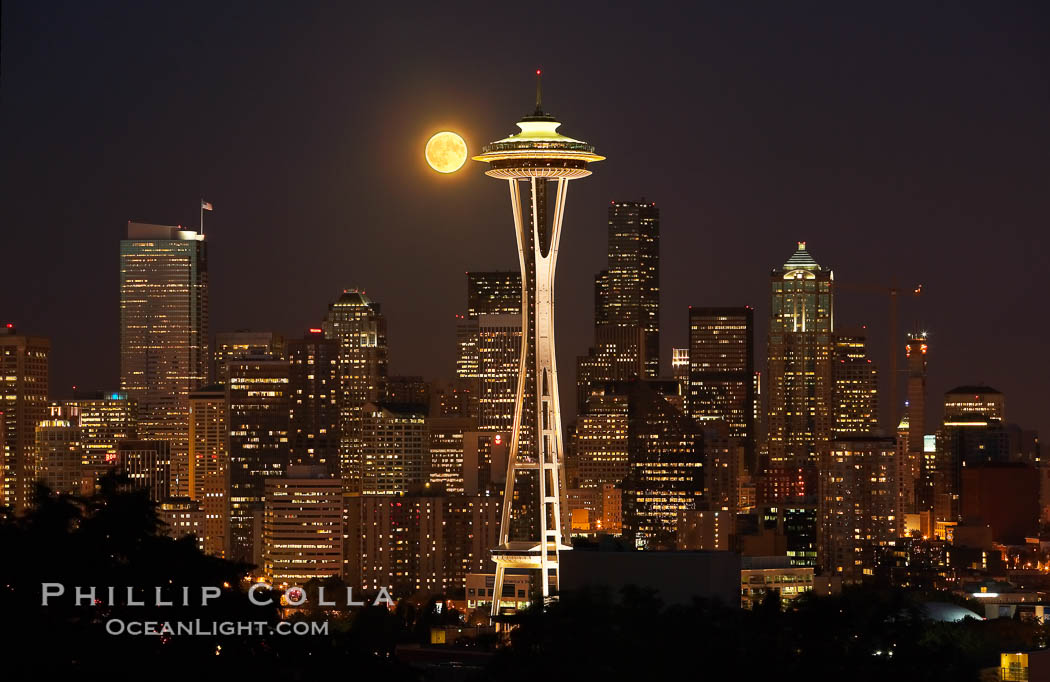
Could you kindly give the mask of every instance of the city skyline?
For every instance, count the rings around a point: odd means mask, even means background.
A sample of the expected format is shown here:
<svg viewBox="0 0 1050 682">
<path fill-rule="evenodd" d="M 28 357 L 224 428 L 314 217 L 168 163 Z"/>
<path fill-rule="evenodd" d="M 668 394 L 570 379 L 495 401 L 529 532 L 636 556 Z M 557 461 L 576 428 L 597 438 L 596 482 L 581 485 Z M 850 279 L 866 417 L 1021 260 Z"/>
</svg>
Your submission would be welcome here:
<svg viewBox="0 0 1050 682">
<path fill-rule="evenodd" d="M 572 679 L 665 679 L 691 664 L 715 679 L 1050 680 L 1050 477 L 1047 343 L 1050 191 L 1050 6 L 1025 0 L 997 5 L 601 4 L 388 7 L 267 1 L 222 4 L 10 3 L 0 6 L 5 241 L 0 299 L 0 582 L 14 617 L 0 620 L 0 637 L 16 654 L 0 668 L 13 679 L 149 669 L 162 679 L 360 674 L 377 680 Z"/>
<path fill-rule="evenodd" d="M 588 38 L 592 56 L 556 52 L 542 61 L 512 48 L 479 62 L 471 45 L 442 45 L 444 18 L 426 32 L 355 14 L 353 40 L 332 41 L 352 24 L 340 10 L 305 9 L 291 23 L 267 5 L 250 17 L 208 11 L 208 23 L 167 8 L 132 8 L 121 23 L 77 7 L 44 23 L 39 9 L 12 5 L 5 11 L 4 47 L 25 58 L 3 63 L 6 87 L 23 95 L 3 108 L 6 129 L 20 131 L 5 159 L 3 214 L 16 253 L 37 253 L 51 243 L 60 248 L 62 268 L 17 263 L 3 274 L 7 293 L 27 289 L 31 296 L 0 296 L 2 315 L 24 332 L 53 338 L 52 395 L 71 395 L 72 388 L 117 389 L 117 307 L 112 301 L 113 244 L 130 220 L 197 226 L 201 194 L 216 207 L 206 218 L 212 275 L 212 330 L 275 329 L 296 336 L 316 324 L 333 292 L 358 285 L 382 302 L 390 318 L 391 362 L 399 373 L 443 377 L 452 359 L 462 271 L 516 268 L 503 202 L 475 172 L 439 176 L 427 168 L 420 151 L 429 134 L 446 127 L 462 130 L 472 154 L 527 106 L 532 69 L 545 68 L 547 97 L 615 161 L 574 196 L 561 266 L 558 330 L 563 365 L 589 347 L 592 275 L 603 268 L 604 211 L 610 200 L 648 198 L 662 209 L 664 246 L 661 357 L 686 341 L 685 306 L 750 305 L 756 307 L 756 357 L 764 357 L 767 313 L 762 274 L 800 239 L 836 269 L 840 281 L 877 286 L 927 284 L 923 299 L 901 302 L 901 334 L 922 321 L 939 349 L 928 370 L 931 396 L 962 383 L 988 383 L 1016 398 L 1016 419 L 1050 433 L 1050 418 L 1037 405 L 1048 369 L 1028 366 L 1042 344 L 1020 319 L 1045 307 L 1038 294 L 1048 252 L 1036 248 L 1047 201 L 1037 186 L 1048 147 L 1045 47 L 1034 40 L 1043 8 L 927 9 L 914 13 L 836 8 L 817 27 L 788 8 L 772 8 L 761 22 L 742 9 L 716 7 L 680 16 L 672 36 L 691 26 L 696 39 L 665 41 L 643 31 L 635 48 L 616 52 L 621 40 Z M 869 325 L 872 357 L 886 369 L 886 303 L 876 295 L 839 291 L 842 323 Z M 582 20 L 596 35 L 623 36 L 629 15 L 619 10 Z M 377 69 L 364 57 L 372 50 L 389 56 L 408 42 L 417 43 L 411 54 L 438 53 L 432 64 L 404 55 Z M 200 50 L 144 49 L 148 36 L 188 36 Z M 963 276 L 959 266 L 987 262 L 1002 264 L 995 278 Z M 625 101 L 619 82 L 643 83 L 652 96 Z M 294 104 L 254 96 L 261 81 L 269 92 L 296 91 Z M 667 42 L 686 50 L 670 71 L 653 68 L 671 55 Z M 42 54 L 42 40 L 59 29 L 71 39 Z M 388 259 L 374 257 L 395 233 L 400 249 Z M 424 291 L 403 285 L 406 271 L 429 283 Z M 464 247 L 455 254 L 438 246 L 448 236 Z M 969 366 L 971 356 L 997 358 L 995 365 Z M 290 61 L 275 71 L 273 45 Z M 1036 329 L 1046 331 L 1046 315 L 1035 315 Z M 624 122 L 648 135 L 624 135 Z M 399 131 L 368 140 L 379 127 Z M 982 310 L 982 325 L 973 325 L 972 309 Z M 91 51 L 74 66 L 90 36 Z M 59 90 L 70 101 L 55 107 Z M 1016 352 L 996 355 L 1004 343 Z M 98 359 L 86 365 L 81 350 Z"/>
</svg>

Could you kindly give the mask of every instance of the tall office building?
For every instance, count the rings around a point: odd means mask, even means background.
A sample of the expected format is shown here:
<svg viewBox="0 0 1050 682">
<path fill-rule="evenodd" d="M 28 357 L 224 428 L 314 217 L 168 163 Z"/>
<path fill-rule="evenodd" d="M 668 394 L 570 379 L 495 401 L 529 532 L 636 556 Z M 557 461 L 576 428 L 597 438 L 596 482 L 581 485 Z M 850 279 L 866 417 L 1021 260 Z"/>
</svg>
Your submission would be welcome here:
<svg viewBox="0 0 1050 682">
<path fill-rule="evenodd" d="M 859 329 L 833 335 L 832 378 L 832 402 L 833 416 L 832 430 L 835 437 L 860 434 L 872 434 L 878 427 L 878 377 L 876 368 L 868 356 L 866 330 Z"/>
<path fill-rule="evenodd" d="M 184 491 L 188 465 L 188 392 L 206 383 L 209 372 L 208 332 L 208 274 L 207 245 L 203 234 L 176 227 L 129 222 L 126 239 L 120 243 L 120 316 L 121 390 L 139 405 L 139 438 L 168 441 L 171 445 L 173 482 L 177 491 Z"/>
<path fill-rule="evenodd" d="M 263 532 L 263 574 L 274 584 L 302 585 L 312 579 L 322 579 L 343 574 L 343 498 L 341 481 L 329 475 L 324 466 L 294 466 L 288 466 L 287 475 L 267 478 L 265 485 L 265 498 Z"/>
<path fill-rule="evenodd" d="M 31 503 L 34 487 L 33 460 L 36 438 L 36 425 L 48 417 L 48 391 L 50 342 L 47 338 L 17 334 L 13 325 L 7 324 L 0 332 L 0 416 L 0 427 L 3 431 L 3 463 L 0 467 L 3 474 L 1 503 L 20 512 Z"/>
<path fill-rule="evenodd" d="M 422 405 L 373 403 L 369 402 L 363 408 L 361 432 L 362 446 L 362 468 L 361 493 L 365 495 L 402 495 L 427 483 L 426 422 L 427 407 Z"/>
<path fill-rule="evenodd" d="M 960 386 L 946 392 L 944 399 L 944 420 L 936 439 L 936 466 L 934 474 L 934 516 L 936 520 L 950 522 L 959 520 L 963 507 L 963 473 L 967 468 L 981 465 L 1006 463 L 1010 461 L 1010 436 L 1005 424 L 1005 401 L 1002 393 L 988 386 Z"/>
<path fill-rule="evenodd" d="M 597 299 L 596 325 L 637 326 L 644 330 L 643 365 L 646 378 L 654 378 L 660 375 L 660 317 L 659 236 L 660 218 L 658 206 L 643 199 L 639 201 L 612 201 L 608 210 L 608 258 L 607 277 L 597 277 L 596 294 Z"/>
<path fill-rule="evenodd" d="M 924 442 L 926 419 L 927 369 L 929 345 L 926 332 L 909 334 L 907 338 L 906 354 L 907 364 L 907 402 L 905 415 L 907 420 L 907 439 L 903 449 L 906 457 L 906 461 L 911 463 L 908 470 L 915 469 L 914 499 L 909 500 L 917 511 L 932 510 L 934 501 L 934 472 L 924 456 Z"/>
<path fill-rule="evenodd" d="M 40 422 L 35 429 L 34 463 L 32 481 L 44 483 L 54 494 L 78 495 L 84 492 L 83 450 L 81 440 L 81 430 L 75 422 L 67 419 L 51 418 Z"/>
<path fill-rule="evenodd" d="M 659 210 L 654 203 L 642 201 L 612 201 L 608 210 L 608 236 L 607 269 L 595 275 L 595 342 L 586 355 L 577 358 L 577 409 L 581 412 L 585 409 L 592 385 L 608 381 L 618 381 L 636 378 L 656 378 L 660 372 Z"/>
<path fill-rule="evenodd" d="M 189 399 L 190 405 L 188 498 L 199 505 L 202 516 L 200 538 L 203 553 L 226 558 L 229 554 L 230 491 L 230 472 L 228 416 L 225 387 L 217 384 L 198 389 L 190 393 Z"/>
<path fill-rule="evenodd" d="M 676 394 L 679 389 L 678 382 L 632 380 L 622 388 L 628 395 L 628 470 L 622 486 L 623 534 L 637 549 L 673 548 L 677 533 L 676 528 L 679 511 L 695 509 L 704 499 L 704 448 L 702 431 L 691 418 L 665 399 L 661 393 Z"/>
<path fill-rule="evenodd" d="M 882 548 L 894 545 L 898 538 L 901 516 L 899 512 L 896 476 L 896 445 L 894 437 L 867 436 L 838 437 L 831 443 L 829 452 L 824 454 L 820 470 L 818 549 L 818 564 L 823 573 L 855 578 L 873 574 Z"/>
<path fill-rule="evenodd" d="M 340 344 L 337 340 L 324 338 L 322 329 L 313 328 L 301 339 L 288 341 L 286 348 L 289 365 L 289 387 L 290 417 L 289 422 L 290 462 L 294 465 L 322 465 L 330 475 L 340 476 L 339 459 L 340 432 L 339 411 L 339 364 Z"/>
<path fill-rule="evenodd" d="M 227 422 L 229 431 L 230 482 L 230 551 L 232 559 L 261 565 L 261 534 L 265 481 L 269 478 L 283 475 L 289 460 L 289 424 L 290 406 L 288 361 L 265 358 L 247 358 L 228 361 L 229 383 L 226 387 Z"/>
<path fill-rule="evenodd" d="M 819 453 L 828 449 L 832 428 L 832 388 L 831 361 L 833 322 L 833 272 L 820 266 L 807 251 L 805 242 L 799 242 L 797 250 L 783 266 L 773 269 L 771 276 L 771 316 L 768 346 L 768 468 L 765 474 L 786 484 L 767 489 L 778 496 L 763 501 L 779 502 L 786 497 L 815 495 L 816 469 Z"/>
<path fill-rule="evenodd" d="M 238 331 L 216 333 L 214 355 L 214 383 L 226 385 L 229 379 L 227 363 L 231 360 L 253 357 L 269 357 L 275 359 L 284 359 L 284 338 L 279 334 L 266 331 L 237 330 Z"/>
<path fill-rule="evenodd" d="M 386 333 L 386 321 L 379 304 L 371 300 L 361 289 L 346 289 L 338 300 L 330 305 L 322 326 L 326 338 L 338 341 L 340 345 L 339 360 L 340 460 L 340 472 L 346 491 L 350 493 L 359 493 L 361 489 L 362 467 L 362 446 L 360 433 L 364 404 L 380 400 L 383 381 L 387 376 L 388 351 Z"/>
<path fill-rule="evenodd" d="M 754 365 L 754 311 L 750 306 L 740 307 L 689 307 L 689 383 L 688 410 L 693 419 L 699 422 L 718 420 L 725 422 L 729 428 L 729 435 L 737 440 L 744 449 L 745 464 L 749 471 L 755 472 L 755 415 L 756 387 Z"/>
</svg>

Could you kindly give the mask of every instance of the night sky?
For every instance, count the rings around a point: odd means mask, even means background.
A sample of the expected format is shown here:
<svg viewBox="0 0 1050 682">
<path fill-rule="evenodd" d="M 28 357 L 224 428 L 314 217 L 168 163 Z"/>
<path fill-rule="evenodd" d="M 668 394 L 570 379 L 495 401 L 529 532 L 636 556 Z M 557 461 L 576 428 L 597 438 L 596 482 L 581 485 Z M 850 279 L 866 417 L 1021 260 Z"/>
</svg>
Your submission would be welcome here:
<svg viewBox="0 0 1050 682">
<path fill-rule="evenodd" d="M 2 4 L 3 254 L 0 319 L 53 339 L 51 395 L 118 386 L 118 244 L 128 220 L 196 226 L 200 196 L 215 204 L 206 224 L 210 253 L 212 330 L 272 329 L 293 337 L 317 323 L 344 287 L 364 287 L 388 315 L 391 373 L 449 377 L 453 374 L 454 316 L 465 308 L 465 270 L 518 268 L 505 184 L 485 177 L 474 161 L 457 174 L 443 177 L 427 169 L 421 153 L 428 135 L 446 127 L 463 133 L 470 151 L 516 130 L 514 122 L 533 107 L 534 69 L 544 68 L 544 105 L 563 122 L 561 132 L 593 143 L 606 157 L 591 178 L 571 183 L 558 276 L 558 343 L 564 396 L 573 394 L 574 360 L 592 341 L 592 276 L 605 264 L 606 208 L 611 199 L 648 198 L 661 207 L 664 364 L 669 372 L 670 346 L 686 344 L 687 305 L 754 305 L 758 366 L 764 366 L 769 273 L 803 240 L 840 283 L 877 286 L 925 284 L 925 297 L 901 305 L 901 331 L 917 324 L 930 332 L 930 429 L 946 388 L 984 382 L 1006 392 L 1007 418 L 1050 437 L 1047 280 L 1050 179 L 1050 14 L 1045 3 L 757 3 L 703 3 L 683 9 L 650 1 L 617 8 L 589 3 L 485 3 L 472 7 L 427 2 L 418 12 L 406 3 L 190 3 L 8 2 Z M 887 296 L 839 292 L 835 309 L 839 324 L 869 324 L 876 362 L 886 368 Z"/>
</svg>

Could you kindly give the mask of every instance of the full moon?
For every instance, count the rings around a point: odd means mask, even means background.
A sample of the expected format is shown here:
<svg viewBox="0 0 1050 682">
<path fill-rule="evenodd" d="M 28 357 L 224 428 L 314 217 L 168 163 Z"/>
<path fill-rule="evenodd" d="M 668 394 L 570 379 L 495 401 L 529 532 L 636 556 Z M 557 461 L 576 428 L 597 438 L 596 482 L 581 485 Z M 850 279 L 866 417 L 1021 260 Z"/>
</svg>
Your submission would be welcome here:
<svg viewBox="0 0 1050 682">
<path fill-rule="evenodd" d="M 443 131 L 435 134 L 428 140 L 425 150 L 425 157 L 431 168 L 440 173 L 453 173 L 462 167 L 467 157 L 467 149 L 466 144 L 462 137 L 456 133 L 448 131 Z"/>
</svg>

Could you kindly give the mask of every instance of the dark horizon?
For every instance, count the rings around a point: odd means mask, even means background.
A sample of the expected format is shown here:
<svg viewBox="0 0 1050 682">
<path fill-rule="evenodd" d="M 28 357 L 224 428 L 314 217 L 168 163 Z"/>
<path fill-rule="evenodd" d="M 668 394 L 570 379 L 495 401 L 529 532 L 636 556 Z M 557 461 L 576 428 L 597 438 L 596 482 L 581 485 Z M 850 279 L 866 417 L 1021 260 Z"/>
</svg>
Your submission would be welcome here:
<svg viewBox="0 0 1050 682">
<path fill-rule="evenodd" d="M 466 307 L 465 271 L 518 268 L 505 190 L 473 162 L 449 177 L 430 172 L 422 158 L 424 140 L 440 128 L 460 131 L 471 153 L 506 134 L 532 107 L 534 69 L 544 68 L 544 106 L 563 121 L 562 133 L 591 142 L 608 160 L 594 166 L 594 176 L 571 185 L 558 277 L 558 345 L 563 396 L 574 395 L 575 360 L 592 342 L 594 274 L 604 267 L 608 201 L 646 197 L 661 208 L 662 369 L 670 373 L 670 347 L 686 345 L 687 306 L 752 305 L 756 311 L 756 367 L 764 371 L 770 270 L 788 259 L 800 239 L 842 285 L 925 287 L 921 300 L 901 300 L 900 333 L 919 325 L 931 332 L 927 432 L 939 421 L 941 395 L 957 385 L 987 384 L 1005 393 L 1007 420 L 1050 434 L 1045 392 L 1050 376 L 1044 352 L 1050 328 L 1045 292 L 1050 100 L 1046 7 L 1035 3 L 945 8 L 797 6 L 608 9 L 578 5 L 560 8 L 556 25 L 499 5 L 407 23 L 374 7 L 295 8 L 267 3 L 241 7 L 4 3 L 1 48 L 6 144 L 3 211 L 8 236 L 0 321 L 52 339 L 51 396 L 118 388 L 118 246 L 128 220 L 196 227 L 200 196 L 216 206 L 205 218 L 210 260 L 211 331 L 274 330 L 294 339 L 318 322 L 344 287 L 363 287 L 388 317 L 391 373 L 443 378 L 454 375 L 455 318 Z M 838 290 L 835 326 L 867 324 L 885 389 L 887 297 Z"/>
</svg>

